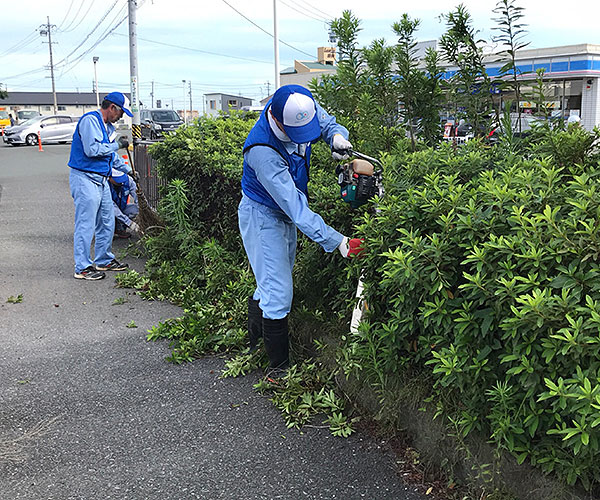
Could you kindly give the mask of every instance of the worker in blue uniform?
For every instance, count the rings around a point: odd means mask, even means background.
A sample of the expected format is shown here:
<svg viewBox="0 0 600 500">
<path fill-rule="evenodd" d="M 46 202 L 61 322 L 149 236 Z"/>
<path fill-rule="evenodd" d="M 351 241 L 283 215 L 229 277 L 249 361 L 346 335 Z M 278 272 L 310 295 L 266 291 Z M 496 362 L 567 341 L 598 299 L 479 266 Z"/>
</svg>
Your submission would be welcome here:
<svg viewBox="0 0 600 500">
<path fill-rule="evenodd" d="M 121 136 L 115 142 L 115 123 L 125 114 L 133 116 L 128 107 L 128 99 L 121 92 L 112 92 L 103 98 L 101 109 L 84 114 L 80 119 L 73 136 L 69 161 L 70 173 L 70 186 L 75 208 L 74 241 L 75 279 L 98 280 L 105 277 L 104 271 L 122 271 L 128 268 L 127 264 L 119 263 L 112 252 L 112 244 L 114 229 L 114 211 L 109 182 L 112 168 L 129 173 L 131 169 L 116 152 L 121 148 L 126 148 L 129 144 L 127 138 Z M 91 258 L 91 243 L 95 236 L 94 262 Z"/>
<path fill-rule="evenodd" d="M 267 105 L 245 141 L 243 153 L 242 198 L 238 208 L 239 229 L 256 281 L 256 290 L 248 301 L 248 325 L 250 348 L 254 349 L 262 337 L 272 369 L 285 370 L 289 365 L 288 317 L 291 308 L 293 291 L 292 272 L 295 258 L 298 229 L 328 252 L 338 249 L 345 258 L 349 255 L 349 239 L 325 223 L 321 216 L 311 210 L 308 204 L 307 189 L 311 151 L 311 144 L 321 138 L 331 147 L 334 159 L 345 159 L 352 146 L 348 139 L 348 131 L 318 105 L 309 90 L 298 85 L 287 85 L 278 89 Z"/>
</svg>

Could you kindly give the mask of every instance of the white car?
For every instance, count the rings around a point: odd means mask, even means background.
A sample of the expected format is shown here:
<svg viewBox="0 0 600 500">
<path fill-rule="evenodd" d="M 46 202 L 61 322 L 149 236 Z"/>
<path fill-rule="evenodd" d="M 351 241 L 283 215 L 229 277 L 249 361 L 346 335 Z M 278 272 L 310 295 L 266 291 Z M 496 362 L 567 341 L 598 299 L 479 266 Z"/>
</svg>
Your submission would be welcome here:
<svg viewBox="0 0 600 500">
<path fill-rule="evenodd" d="M 40 116 L 32 118 L 19 125 L 5 128 L 3 141 L 11 145 L 20 145 L 25 144 L 31 146 L 38 145 L 38 132 L 40 133 L 42 144 L 55 142 L 62 143 L 71 142 L 73 134 L 76 128 L 78 121 L 77 117 L 57 115 L 51 116 Z"/>
</svg>

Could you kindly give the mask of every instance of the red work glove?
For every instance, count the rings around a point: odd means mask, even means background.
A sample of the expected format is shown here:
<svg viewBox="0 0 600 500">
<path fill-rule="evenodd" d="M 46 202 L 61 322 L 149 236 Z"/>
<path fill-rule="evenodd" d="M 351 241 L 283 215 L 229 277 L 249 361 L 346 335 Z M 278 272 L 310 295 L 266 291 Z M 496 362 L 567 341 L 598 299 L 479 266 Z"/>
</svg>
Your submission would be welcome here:
<svg viewBox="0 0 600 500">
<path fill-rule="evenodd" d="M 348 237 L 344 237 L 338 248 L 341 254 L 345 258 L 356 257 L 360 255 L 364 250 L 364 239 L 358 238 L 349 239 Z"/>
</svg>

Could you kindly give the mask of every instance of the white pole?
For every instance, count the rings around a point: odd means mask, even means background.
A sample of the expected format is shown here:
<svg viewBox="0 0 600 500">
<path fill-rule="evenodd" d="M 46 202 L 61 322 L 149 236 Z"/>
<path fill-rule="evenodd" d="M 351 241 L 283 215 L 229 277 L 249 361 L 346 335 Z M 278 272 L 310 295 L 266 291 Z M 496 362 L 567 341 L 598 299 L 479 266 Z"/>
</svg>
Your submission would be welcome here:
<svg viewBox="0 0 600 500">
<path fill-rule="evenodd" d="M 99 57 L 95 56 L 93 58 L 94 67 L 95 83 L 96 98 L 97 104 L 98 109 L 100 107 L 99 98 L 98 80 L 97 73 L 97 62 L 99 59 Z"/>
<path fill-rule="evenodd" d="M 279 88 L 280 84 L 279 58 L 279 46 L 278 33 L 277 10 L 277 0 L 273 0 L 273 4 L 274 32 L 274 53 L 275 75 L 275 91 Z"/>
<path fill-rule="evenodd" d="M 129 34 L 130 75 L 130 80 L 131 98 L 130 103 L 133 116 L 132 121 L 132 137 L 134 145 L 141 139 L 141 130 L 138 91 L 138 72 L 137 49 L 137 23 L 136 18 L 137 0 L 128 0 Z"/>
</svg>

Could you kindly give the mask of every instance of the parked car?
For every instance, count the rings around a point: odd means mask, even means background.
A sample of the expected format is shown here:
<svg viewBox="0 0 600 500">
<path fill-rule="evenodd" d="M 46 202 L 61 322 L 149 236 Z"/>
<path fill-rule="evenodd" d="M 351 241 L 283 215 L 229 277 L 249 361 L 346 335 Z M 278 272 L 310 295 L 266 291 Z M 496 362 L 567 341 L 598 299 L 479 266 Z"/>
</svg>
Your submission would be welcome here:
<svg viewBox="0 0 600 500">
<path fill-rule="evenodd" d="M 63 143 L 71 142 L 78 121 L 77 117 L 57 115 L 51 116 L 41 116 L 30 119 L 19 125 L 5 128 L 4 142 L 11 145 L 18 145 L 25 144 L 30 146 L 37 145 L 38 141 L 38 131 L 41 136 L 42 144 L 54 142 Z"/>
<path fill-rule="evenodd" d="M 144 109 L 140 111 L 140 117 L 142 138 L 145 139 L 155 140 L 161 137 L 167 133 L 175 130 L 184 123 L 180 116 L 173 110 L 168 109 Z"/>
<path fill-rule="evenodd" d="M 16 112 L 16 122 L 17 124 L 21 124 L 30 119 L 37 117 L 42 115 L 37 111 L 33 110 L 21 110 Z"/>
</svg>

